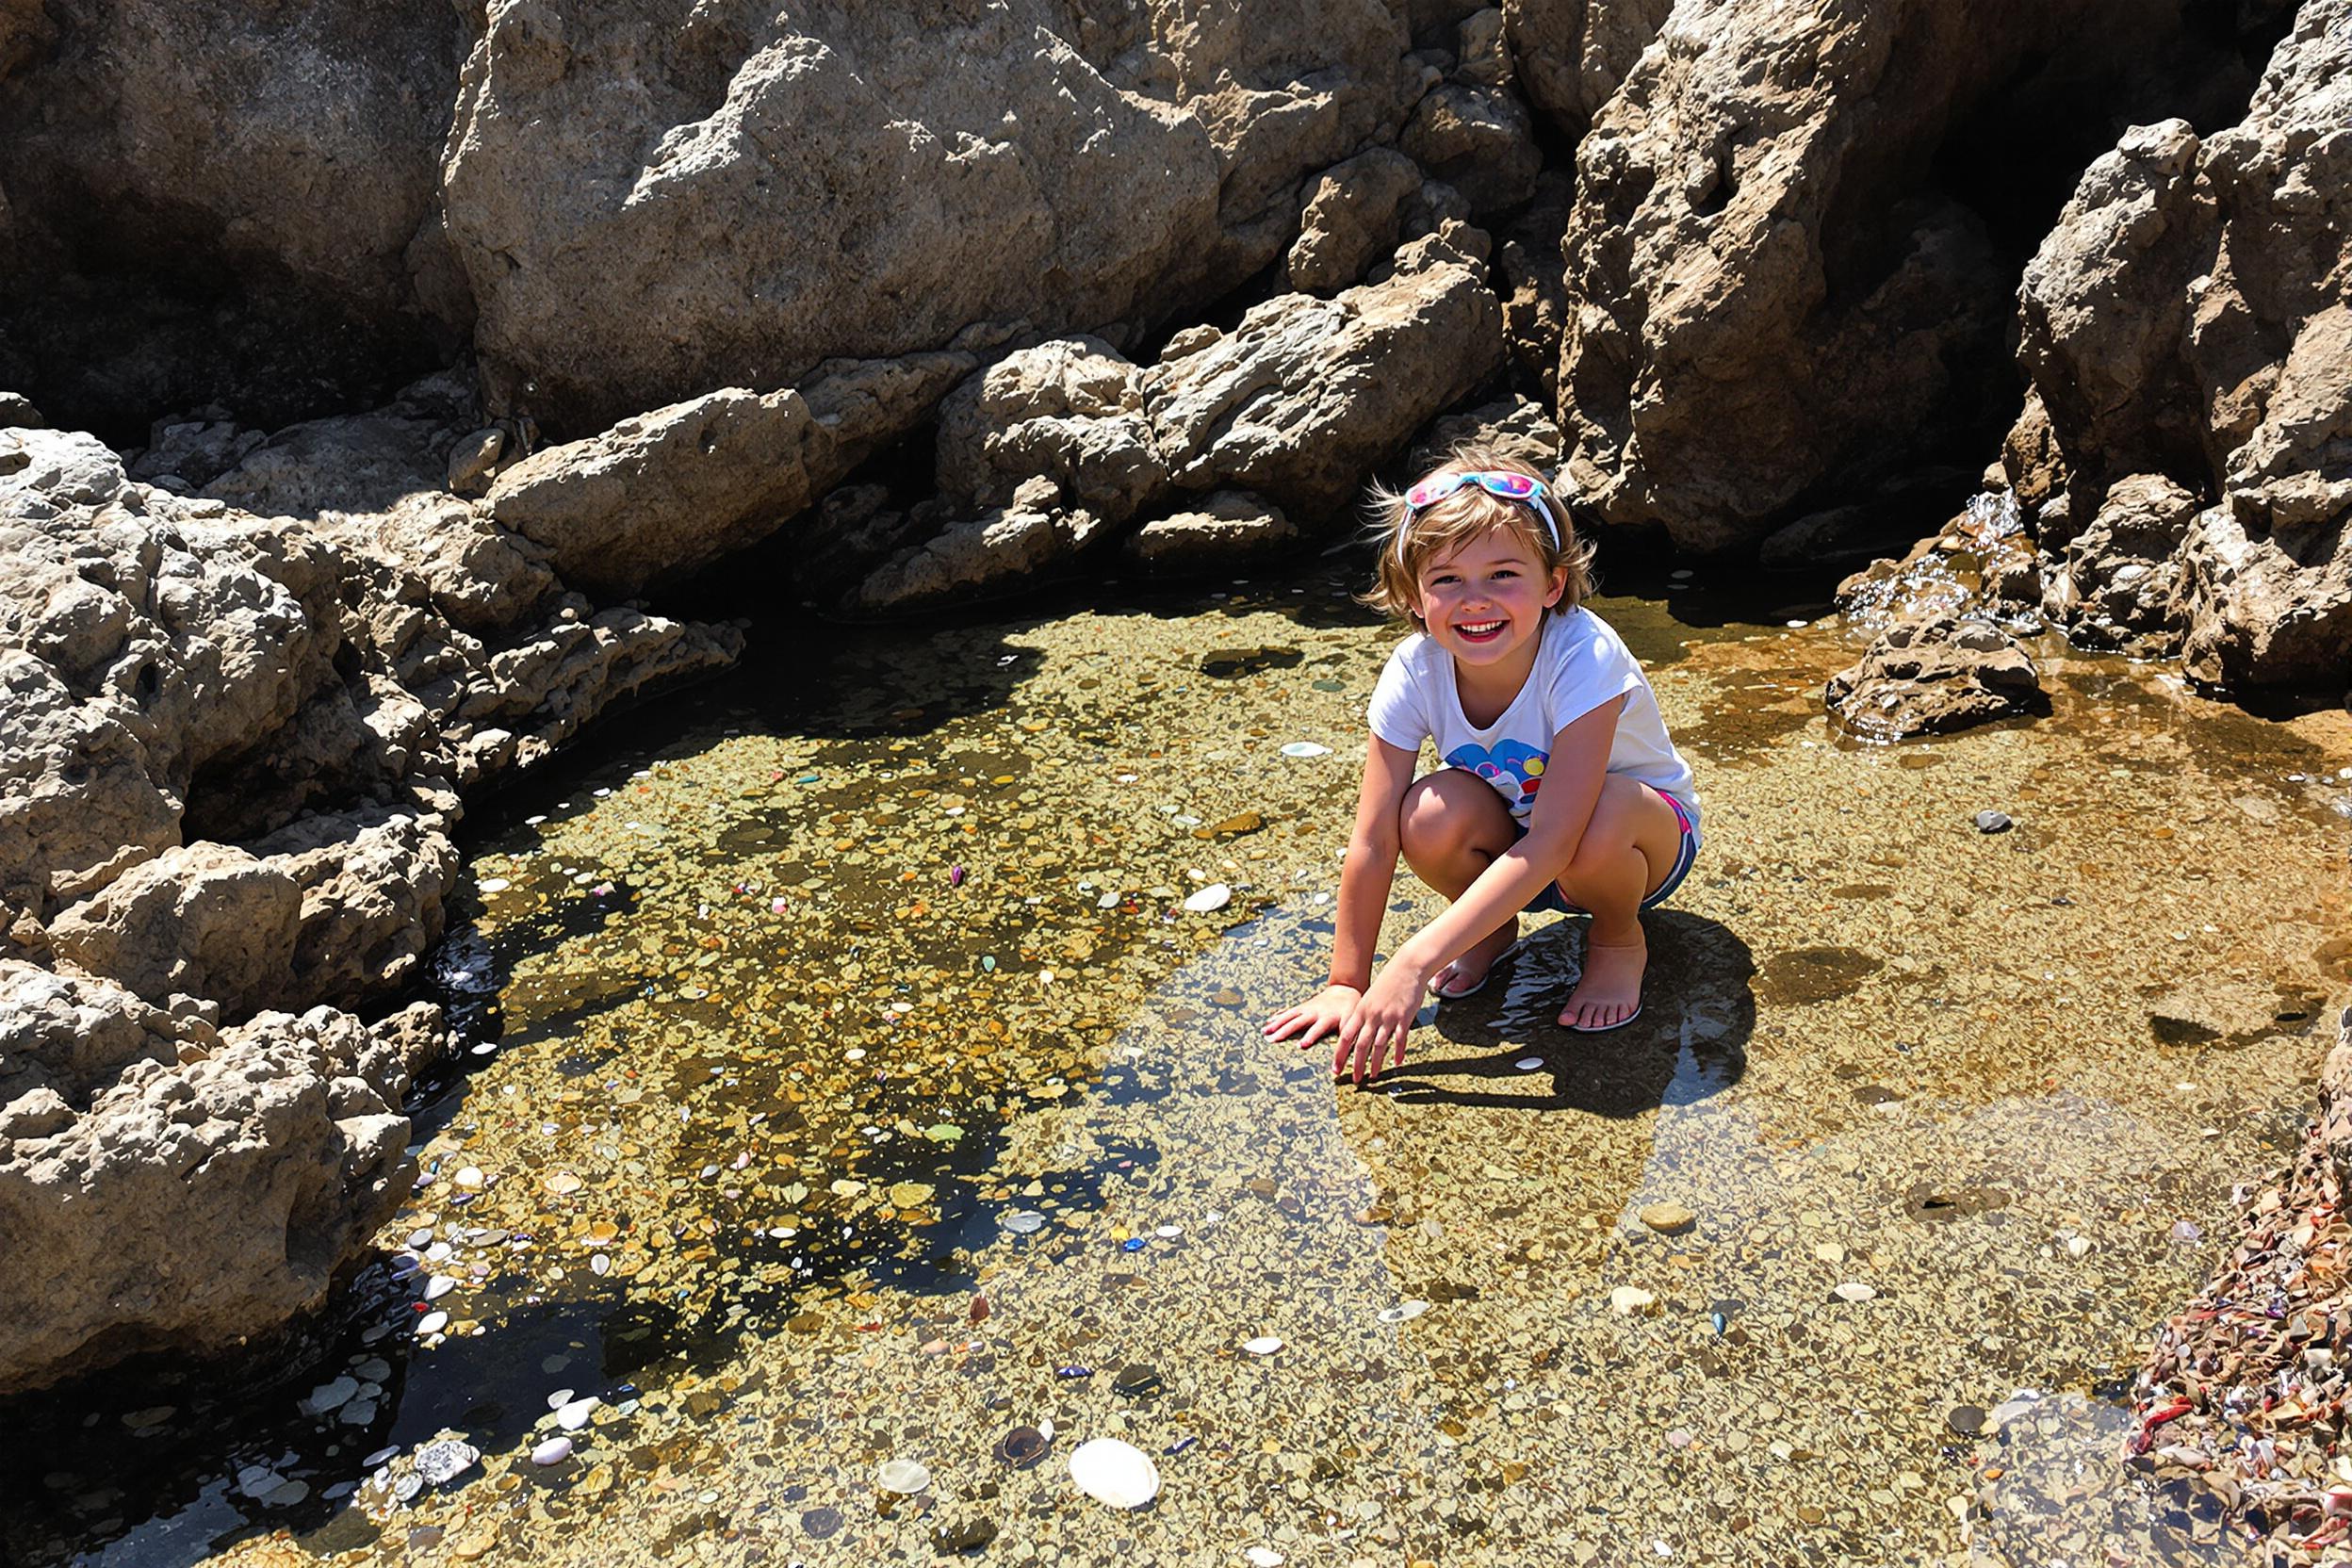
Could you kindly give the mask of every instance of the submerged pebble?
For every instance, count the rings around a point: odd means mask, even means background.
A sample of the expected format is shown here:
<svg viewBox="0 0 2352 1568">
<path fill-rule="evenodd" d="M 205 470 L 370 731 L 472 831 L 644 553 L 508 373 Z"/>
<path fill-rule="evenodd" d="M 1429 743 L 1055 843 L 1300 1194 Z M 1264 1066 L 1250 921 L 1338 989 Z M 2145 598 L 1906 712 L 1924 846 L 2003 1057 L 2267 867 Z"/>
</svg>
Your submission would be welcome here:
<svg viewBox="0 0 2352 1568">
<path fill-rule="evenodd" d="M 919 1494 L 930 1486 L 933 1478 L 926 1467 L 917 1461 L 902 1458 L 895 1458 L 883 1462 L 876 1471 L 876 1481 L 882 1490 L 906 1495 Z"/>
<path fill-rule="evenodd" d="M 542 1442 L 532 1449 L 531 1457 L 532 1464 L 543 1467 L 553 1466 L 571 1457 L 574 1450 L 573 1439 L 568 1436 L 556 1436 Z"/>
<path fill-rule="evenodd" d="M 1232 889 L 1222 882 L 1210 884 L 1197 890 L 1184 899 L 1182 907 L 1190 912 L 1200 913 L 1213 912 L 1225 906 L 1232 899 Z"/>
</svg>

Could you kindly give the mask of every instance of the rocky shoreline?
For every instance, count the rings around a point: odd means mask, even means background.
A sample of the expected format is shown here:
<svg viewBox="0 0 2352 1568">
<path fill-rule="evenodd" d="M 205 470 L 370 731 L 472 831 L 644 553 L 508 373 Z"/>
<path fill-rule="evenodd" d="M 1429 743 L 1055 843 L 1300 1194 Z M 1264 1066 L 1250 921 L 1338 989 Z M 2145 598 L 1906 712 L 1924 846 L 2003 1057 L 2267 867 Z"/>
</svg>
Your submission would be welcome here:
<svg viewBox="0 0 2352 1568">
<path fill-rule="evenodd" d="M 2243 5 L 2227 21 L 2125 0 L 1988 17 L 1947 0 L 1872 8 L 1289 1 L 1219 27 L 1156 3 L 1113 18 L 985 7 L 910 41 L 859 15 L 801 24 L 726 5 L 679 18 L 609 0 L 566 13 L 508 3 L 417 18 L 387 41 L 366 6 L 235 16 L 206 34 L 155 4 L 0 6 L 0 125 L 19 154 L 0 206 L 0 1390 L 39 1389 L 146 1350 L 220 1353 L 324 1301 L 411 1180 L 401 1095 L 446 1033 L 430 1005 L 396 1006 L 444 926 L 465 802 L 615 708 L 731 662 L 743 629 L 670 618 L 646 600 L 764 542 L 778 600 L 850 615 L 918 615 L 1090 573 L 1213 571 L 1333 539 L 1369 475 L 1472 431 L 1557 467 L 1611 548 L 1832 569 L 1922 541 L 1848 581 L 1843 604 L 1882 637 L 1827 695 L 1845 728 L 1886 740 L 2034 710 L 2038 684 L 2012 632 L 2044 625 L 2234 694 L 2342 700 L 2352 653 L 2352 0 Z M 2160 1344 L 2148 1376 L 2172 1445 L 2276 1366 L 2209 1367 L 2218 1309 Z M 268 115 L 226 87 L 174 92 L 182 55 L 242 61 L 298 115 Z M 2278 1494 L 2246 1470 L 2227 1499 L 2304 1527 L 2343 1511 L 2311 1476 Z M 2315 1152 L 2256 1223 L 2263 1238 L 2328 1196 Z M 2314 1147 L 2342 1157 L 2332 1078 Z"/>
</svg>

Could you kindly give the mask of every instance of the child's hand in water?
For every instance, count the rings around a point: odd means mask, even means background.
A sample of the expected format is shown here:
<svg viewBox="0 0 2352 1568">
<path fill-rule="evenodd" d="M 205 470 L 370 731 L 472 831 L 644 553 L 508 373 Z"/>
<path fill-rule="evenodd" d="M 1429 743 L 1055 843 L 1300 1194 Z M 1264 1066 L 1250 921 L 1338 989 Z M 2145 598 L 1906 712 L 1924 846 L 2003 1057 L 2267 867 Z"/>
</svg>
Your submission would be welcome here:
<svg viewBox="0 0 2352 1568">
<path fill-rule="evenodd" d="M 1357 1085 L 1378 1074 L 1383 1065 L 1403 1066 L 1406 1041 L 1421 1005 L 1426 976 L 1414 973 L 1405 965 L 1393 962 L 1383 968 L 1339 1031 L 1333 1067 L 1335 1075 L 1351 1071 Z"/>
<path fill-rule="evenodd" d="M 1298 1045 L 1303 1050 L 1321 1038 L 1341 1029 L 1361 1001 L 1363 993 L 1350 986 L 1333 983 L 1306 1003 L 1285 1008 L 1267 1021 L 1263 1031 L 1270 1039 L 1285 1039 L 1297 1033 Z"/>
</svg>

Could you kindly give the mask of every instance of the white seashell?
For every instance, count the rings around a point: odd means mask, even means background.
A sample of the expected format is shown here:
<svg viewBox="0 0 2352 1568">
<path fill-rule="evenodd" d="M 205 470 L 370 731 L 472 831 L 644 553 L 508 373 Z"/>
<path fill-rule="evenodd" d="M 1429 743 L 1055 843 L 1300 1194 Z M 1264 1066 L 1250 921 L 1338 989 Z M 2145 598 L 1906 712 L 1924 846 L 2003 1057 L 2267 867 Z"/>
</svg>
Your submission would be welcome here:
<svg viewBox="0 0 2352 1568">
<path fill-rule="evenodd" d="M 436 1300 L 457 1287 L 458 1282 L 455 1278 L 444 1275 L 435 1275 L 429 1278 L 424 1285 L 422 1294 L 426 1300 Z"/>
<path fill-rule="evenodd" d="M 1331 748 L 1311 742 L 1299 741 L 1286 743 L 1281 747 L 1282 755 L 1297 759 L 1306 759 L 1329 755 Z"/>
<path fill-rule="evenodd" d="M 437 1333 L 447 1327 L 449 1321 L 449 1315 L 444 1311 L 436 1311 L 425 1315 L 416 1322 L 416 1331 L 419 1336 Z"/>
<path fill-rule="evenodd" d="M 1612 1310 L 1622 1315 L 1630 1315 L 1648 1312 L 1656 1303 L 1656 1297 L 1648 1291 L 1628 1285 L 1616 1287 L 1609 1294 L 1609 1303 Z"/>
<path fill-rule="evenodd" d="M 1541 1069 L 1544 1064 L 1544 1058 L 1537 1056 L 1527 1056 L 1520 1059 L 1514 1064 L 1519 1071 L 1532 1071 Z"/>
<path fill-rule="evenodd" d="M 1245 1550 L 1244 1557 L 1255 1568 L 1281 1568 L 1286 1560 L 1280 1552 L 1263 1545 L 1254 1545 Z"/>
<path fill-rule="evenodd" d="M 566 1431 L 577 1431 L 587 1425 L 600 1401 L 596 1396 L 589 1396 L 570 1401 L 555 1412 L 557 1424 Z"/>
<path fill-rule="evenodd" d="M 1220 882 L 1209 884 L 1187 896 L 1183 902 L 1183 907 L 1189 912 L 1210 912 L 1222 908 L 1232 900 L 1232 888 Z"/>
<path fill-rule="evenodd" d="M 918 1462 L 902 1458 L 893 1458 L 881 1464 L 876 1473 L 877 1483 L 882 1490 L 902 1494 L 915 1494 L 930 1487 L 932 1477 L 926 1467 Z"/>
<path fill-rule="evenodd" d="M 1380 1311 L 1378 1315 L 1380 1320 L 1385 1323 L 1399 1323 L 1418 1317 L 1429 1310 L 1429 1303 L 1423 1299 L 1410 1298 Z"/>
<path fill-rule="evenodd" d="M 1857 1303 L 1872 1299 L 1877 1294 L 1873 1286 L 1860 1282 L 1844 1282 L 1834 1287 L 1833 1294 L 1844 1300 Z"/>
<path fill-rule="evenodd" d="M 482 1190 L 486 1184 L 486 1176 L 478 1167 L 467 1166 L 459 1169 L 452 1179 L 457 1187 L 468 1190 Z"/>
<path fill-rule="evenodd" d="M 1271 1355 L 1283 1348 L 1283 1342 L 1280 1337 L 1268 1335 L 1257 1337 L 1243 1342 L 1242 1348 L 1252 1355 L 1261 1356 Z"/>
<path fill-rule="evenodd" d="M 572 1402 L 578 1396 L 576 1390 L 566 1387 L 553 1392 L 547 1397 L 547 1405 L 550 1411 L 556 1411 Z"/>
<path fill-rule="evenodd" d="M 1136 1509 L 1151 1503 L 1160 1492 L 1161 1478 L 1153 1462 L 1138 1448 L 1117 1439 L 1098 1438 L 1082 1445 L 1071 1453 L 1069 1465 L 1072 1480 L 1084 1494 L 1116 1509 Z"/>
</svg>

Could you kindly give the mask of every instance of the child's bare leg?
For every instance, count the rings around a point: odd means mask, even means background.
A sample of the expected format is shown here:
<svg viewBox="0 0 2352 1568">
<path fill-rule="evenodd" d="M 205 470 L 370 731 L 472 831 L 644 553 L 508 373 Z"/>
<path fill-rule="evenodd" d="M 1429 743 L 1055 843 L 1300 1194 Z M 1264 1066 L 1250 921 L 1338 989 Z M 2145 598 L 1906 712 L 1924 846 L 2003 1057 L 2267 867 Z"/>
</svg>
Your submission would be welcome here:
<svg viewBox="0 0 2352 1568">
<path fill-rule="evenodd" d="M 1558 882 L 1568 900 L 1592 912 L 1583 976 L 1559 1017 L 1560 1025 L 1585 1032 L 1610 1028 L 1628 1021 L 1641 1007 L 1641 987 L 1646 965 L 1646 945 L 1640 919 L 1640 901 L 1668 876 L 1680 848 L 1680 825 L 1671 807 L 1653 789 L 1618 775 L 1608 778 L 1577 852 Z"/>
<path fill-rule="evenodd" d="M 1458 898 L 1517 838 L 1507 808 L 1492 786 L 1462 769 L 1446 768 L 1423 776 L 1409 789 L 1400 808 L 1400 832 L 1403 855 L 1416 876 L 1450 900 Z M 1476 988 L 1503 951 L 1517 938 L 1515 915 L 1455 959 L 1433 978 L 1431 987 L 1442 994 L 1458 994 Z"/>
</svg>

